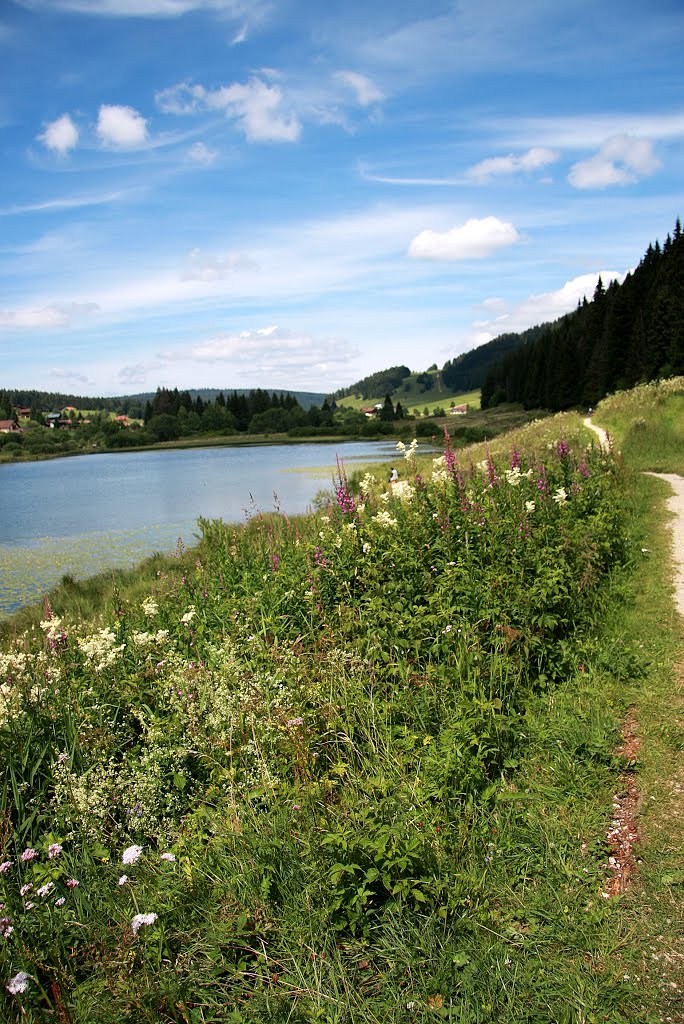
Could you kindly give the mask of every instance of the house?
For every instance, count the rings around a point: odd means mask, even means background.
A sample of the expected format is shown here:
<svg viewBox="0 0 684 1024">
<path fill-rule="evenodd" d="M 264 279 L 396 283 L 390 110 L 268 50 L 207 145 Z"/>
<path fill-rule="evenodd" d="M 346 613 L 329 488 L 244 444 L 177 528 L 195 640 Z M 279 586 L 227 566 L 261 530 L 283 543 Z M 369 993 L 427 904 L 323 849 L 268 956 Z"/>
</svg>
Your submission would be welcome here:
<svg viewBox="0 0 684 1024">
<path fill-rule="evenodd" d="M 25 420 L 30 419 L 31 411 L 30 407 L 16 407 L 15 409 L 18 419 Z"/>
<path fill-rule="evenodd" d="M 468 411 L 468 404 L 462 404 L 455 406 L 451 406 L 449 410 L 449 415 L 465 415 Z"/>
<path fill-rule="evenodd" d="M 129 426 L 129 418 L 125 415 L 118 415 L 114 417 L 114 421 L 121 424 L 124 428 Z"/>
<path fill-rule="evenodd" d="M 0 420 L 0 433 L 12 433 L 21 432 L 21 429 L 15 421 L 11 419 L 6 420 Z"/>
</svg>

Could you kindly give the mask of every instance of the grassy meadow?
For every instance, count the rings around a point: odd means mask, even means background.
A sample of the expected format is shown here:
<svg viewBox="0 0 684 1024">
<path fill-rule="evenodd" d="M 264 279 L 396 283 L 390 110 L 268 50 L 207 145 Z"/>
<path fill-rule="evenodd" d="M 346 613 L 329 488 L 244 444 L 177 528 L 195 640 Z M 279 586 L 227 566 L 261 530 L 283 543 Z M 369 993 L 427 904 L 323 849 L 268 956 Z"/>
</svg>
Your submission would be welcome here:
<svg viewBox="0 0 684 1024">
<path fill-rule="evenodd" d="M 0 1020 L 11 1022 L 234 1024 L 397 1024 L 401 1022 L 639 1024 L 681 1019 L 684 858 L 680 812 L 684 722 L 675 669 L 682 664 L 682 626 L 672 607 L 663 482 L 635 471 L 680 468 L 684 379 L 649 390 L 610 397 L 594 416 L 615 438 L 604 452 L 576 413 L 550 417 L 481 446 L 424 454 L 416 443 L 399 444 L 400 483 L 388 491 L 385 472 L 347 475 L 342 464 L 330 499 L 309 517 L 255 516 L 242 527 L 202 520 L 197 548 L 81 584 L 66 579 L 44 604 L 2 624 L 0 651 L 0 739 L 4 767 L 0 854 Z M 639 861 L 628 884 L 616 887 L 615 800 L 634 784 L 641 793 Z M 642 738 L 638 754 L 624 745 L 626 720 Z"/>
</svg>

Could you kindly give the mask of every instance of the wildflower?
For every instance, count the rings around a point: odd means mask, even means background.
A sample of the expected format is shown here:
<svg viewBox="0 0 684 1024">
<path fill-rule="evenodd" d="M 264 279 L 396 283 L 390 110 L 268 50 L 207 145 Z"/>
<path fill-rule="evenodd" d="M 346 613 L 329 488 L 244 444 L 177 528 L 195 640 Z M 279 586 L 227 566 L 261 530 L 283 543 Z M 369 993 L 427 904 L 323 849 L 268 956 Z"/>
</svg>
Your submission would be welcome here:
<svg viewBox="0 0 684 1024">
<path fill-rule="evenodd" d="M 49 845 L 48 850 L 48 856 L 51 860 L 57 857 L 62 853 L 63 848 L 60 844 L 54 843 Z"/>
<path fill-rule="evenodd" d="M 196 611 L 195 607 L 191 605 L 187 612 L 182 616 L 180 622 L 184 624 L 189 624 L 195 616 Z"/>
<path fill-rule="evenodd" d="M 54 888 L 54 882 L 48 882 L 43 886 L 36 890 L 36 895 L 42 897 L 48 896 Z"/>
<path fill-rule="evenodd" d="M 29 975 L 24 971 L 18 973 L 6 984 L 6 988 L 9 993 L 13 995 L 25 992 L 28 985 Z"/>
<path fill-rule="evenodd" d="M 69 760 L 69 756 L 67 753 L 63 752 L 61 753 L 60 753 L 57 759 L 57 763 L 60 765 L 63 764 Z"/>
<path fill-rule="evenodd" d="M 64 905 L 66 901 L 65 897 L 61 897 L 56 900 L 54 905 L 57 907 L 60 907 Z"/>
<path fill-rule="evenodd" d="M 28 901 L 25 905 L 25 910 L 29 911 L 33 909 L 35 905 L 32 901 Z"/>
<path fill-rule="evenodd" d="M 567 503 L 567 493 L 564 487 L 559 487 L 556 491 L 553 496 L 554 501 L 557 505 L 562 506 Z"/>
<path fill-rule="evenodd" d="M 535 501 L 525 501 L 525 509 L 527 513 L 533 513 L 536 508 Z"/>
<path fill-rule="evenodd" d="M 158 606 L 156 601 L 151 597 L 144 599 L 142 605 L 142 609 L 145 616 L 150 617 L 156 616 L 158 612 Z"/>
<path fill-rule="evenodd" d="M 174 854 L 170 852 L 165 852 L 160 855 L 160 860 L 170 862 L 174 862 L 176 858 Z"/>
<path fill-rule="evenodd" d="M 73 889 L 79 886 L 79 881 L 75 879 L 68 879 L 65 884 L 66 884 L 67 888 L 72 889 Z"/>
<path fill-rule="evenodd" d="M 23 862 L 29 862 L 33 860 L 37 855 L 37 851 L 32 848 L 27 848 L 22 852 L 21 858 Z"/>
<path fill-rule="evenodd" d="M 11 935 L 14 929 L 11 923 L 12 919 L 9 917 L 0 918 L 0 936 L 7 938 Z"/>
<path fill-rule="evenodd" d="M 140 929 L 143 925 L 152 925 L 157 919 L 158 915 L 155 913 L 148 913 L 144 914 L 136 914 L 131 921 L 131 928 L 134 934 L 137 934 Z"/>
<path fill-rule="evenodd" d="M 382 526 L 389 527 L 396 527 L 398 524 L 397 520 L 390 515 L 388 511 L 382 509 L 376 516 L 372 517 L 374 521 Z"/>
<path fill-rule="evenodd" d="M 123 852 L 122 859 L 122 863 L 128 865 L 135 864 L 139 859 L 142 853 L 142 847 L 138 845 L 132 845 Z"/>
<path fill-rule="evenodd" d="M 0 864 L 0 873 L 4 874 L 8 872 L 13 865 L 13 861 L 5 861 Z"/>
<path fill-rule="evenodd" d="M 119 886 L 122 886 L 126 884 L 128 880 L 128 876 L 124 874 L 124 875 L 120 876 L 118 883 Z"/>
<path fill-rule="evenodd" d="M 20 896 L 24 896 L 33 889 L 33 883 L 28 883 L 21 886 L 20 891 Z"/>
<path fill-rule="evenodd" d="M 298 716 L 294 718 L 290 719 L 285 723 L 288 728 L 299 726 L 303 724 L 303 718 Z"/>
</svg>

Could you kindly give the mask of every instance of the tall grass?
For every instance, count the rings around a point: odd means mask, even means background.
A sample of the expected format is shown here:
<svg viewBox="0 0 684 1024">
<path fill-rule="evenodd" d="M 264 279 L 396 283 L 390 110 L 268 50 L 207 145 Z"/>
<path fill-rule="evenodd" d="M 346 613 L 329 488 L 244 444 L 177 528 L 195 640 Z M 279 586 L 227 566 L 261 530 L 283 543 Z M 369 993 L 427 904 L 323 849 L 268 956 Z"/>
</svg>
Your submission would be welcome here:
<svg viewBox="0 0 684 1024">
<path fill-rule="evenodd" d="M 343 469 L 328 505 L 309 517 L 256 516 L 243 528 L 202 520 L 200 545 L 127 581 L 117 577 L 100 603 L 67 580 L 37 621 L 16 623 L 0 652 L 0 744 L 5 768 L 1 859 L 0 1012 L 7 1021 L 343 1022 L 410 1021 L 645 1021 L 656 1005 L 624 964 L 625 920 L 620 902 L 605 896 L 609 803 L 622 766 L 615 754 L 626 697 L 645 670 L 639 645 L 600 626 L 616 601 L 626 602 L 633 566 L 648 566 L 625 504 L 630 487 L 619 459 L 590 444 L 576 420 L 563 421 L 501 455 L 445 452 L 434 461 L 404 446 L 401 483 L 388 492 L 369 476 L 352 486 Z"/>
</svg>

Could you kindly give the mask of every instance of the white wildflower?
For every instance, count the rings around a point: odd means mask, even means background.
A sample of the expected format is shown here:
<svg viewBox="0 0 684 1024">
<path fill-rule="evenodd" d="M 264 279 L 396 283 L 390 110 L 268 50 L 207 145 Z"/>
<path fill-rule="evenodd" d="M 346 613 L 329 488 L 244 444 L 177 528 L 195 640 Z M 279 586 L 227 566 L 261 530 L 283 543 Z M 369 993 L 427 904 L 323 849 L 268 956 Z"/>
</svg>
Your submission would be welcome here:
<svg viewBox="0 0 684 1024">
<path fill-rule="evenodd" d="M 398 524 L 397 520 L 391 516 L 387 510 L 380 510 L 373 518 L 373 520 L 383 527 L 396 527 Z"/>
<path fill-rule="evenodd" d="M 189 624 L 192 620 L 196 614 L 196 610 L 193 604 L 189 608 L 181 618 L 180 622 L 184 624 Z"/>
<path fill-rule="evenodd" d="M 158 603 L 151 597 L 147 597 L 142 603 L 142 610 L 145 616 L 150 617 L 156 616 L 158 612 Z"/>
<path fill-rule="evenodd" d="M 142 853 L 143 848 L 140 846 L 135 844 L 125 849 L 122 855 L 122 863 L 128 865 L 135 864 L 139 859 Z"/>
<path fill-rule="evenodd" d="M 559 487 L 556 491 L 553 496 L 554 501 L 557 505 L 562 506 L 567 503 L 567 494 L 565 488 Z"/>
<path fill-rule="evenodd" d="M 536 510 L 536 506 L 534 501 L 529 500 L 525 502 L 525 509 L 527 513 L 532 513 Z"/>
<path fill-rule="evenodd" d="M 147 913 L 143 914 L 136 914 L 131 921 L 131 928 L 134 934 L 137 934 L 140 929 L 143 925 L 152 925 L 157 919 L 158 915 L 155 913 Z"/>
<path fill-rule="evenodd" d="M 6 988 L 9 993 L 13 995 L 26 992 L 30 975 L 23 971 L 18 973 L 6 984 Z"/>
</svg>

